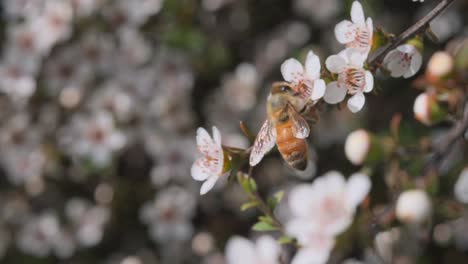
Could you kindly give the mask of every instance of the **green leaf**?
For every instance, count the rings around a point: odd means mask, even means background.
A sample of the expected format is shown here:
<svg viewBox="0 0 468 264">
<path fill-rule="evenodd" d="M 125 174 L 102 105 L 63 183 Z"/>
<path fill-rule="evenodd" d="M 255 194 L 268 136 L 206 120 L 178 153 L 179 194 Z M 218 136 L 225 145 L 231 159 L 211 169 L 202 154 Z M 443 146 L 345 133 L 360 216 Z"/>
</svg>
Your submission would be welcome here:
<svg viewBox="0 0 468 264">
<path fill-rule="evenodd" d="M 259 222 L 263 222 L 271 225 L 274 225 L 274 221 L 271 217 L 267 216 L 259 216 Z"/>
<path fill-rule="evenodd" d="M 249 185 L 250 189 L 252 192 L 256 192 L 257 190 L 257 185 L 254 179 L 253 178 L 249 178 Z"/>
<path fill-rule="evenodd" d="M 247 194 L 251 194 L 252 193 L 251 188 L 249 182 L 249 177 L 245 174 L 241 172 L 238 172 L 237 177 L 239 183 L 244 190 Z"/>
<path fill-rule="evenodd" d="M 258 204 L 258 202 L 256 201 L 250 201 L 252 202 L 247 202 L 241 205 L 240 210 L 243 211 L 244 211 L 257 206 Z"/>
<path fill-rule="evenodd" d="M 274 231 L 278 229 L 274 226 L 268 223 L 264 222 L 257 222 L 252 228 L 253 230 L 258 231 Z"/>
<path fill-rule="evenodd" d="M 272 197 L 268 198 L 268 199 L 267 203 L 271 210 L 274 210 L 279 203 L 280 203 L 284 196 L 284 191 L 277 191 Z"/>
<path fill-rule="evenodd" d="M 285 236 L 281 236 L 281 237 L 277 239 L 279 240 L 277 240 L 279 244 L 286 244 L 293 243 L 295 239 L 293 237 Z"/>
</svg>

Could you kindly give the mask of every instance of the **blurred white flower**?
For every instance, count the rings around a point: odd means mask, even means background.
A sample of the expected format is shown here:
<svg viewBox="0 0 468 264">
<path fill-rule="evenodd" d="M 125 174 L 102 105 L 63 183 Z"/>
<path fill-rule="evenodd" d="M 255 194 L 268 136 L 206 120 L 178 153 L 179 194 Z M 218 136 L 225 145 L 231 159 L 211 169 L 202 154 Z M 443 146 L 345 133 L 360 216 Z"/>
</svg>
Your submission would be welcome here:
<svg viewBox="0 0 468 264">
<path fill-rule="evenodd" d="M 70 1 L 76 16 L 81 17 L 89 16 L 90 15 L 98 9 L 104 0 L 68 0 Z"/>
<path fill-rule="evenodd" d="M 71 223 L 74 232 L 74 236 L 79 245 L 83 247 L 91 247 L 96 245 L 103 239 L 105 225 L 106 225 L 110 218 L 110 212 L 108 208 L 101 206 L 94 205 L 84 199 L 78 198 L 73 198 L 67 201 L 65 211 L 66 215 Z"/>
<path fill-rule="evenodd" d="M 342 7 L 342 2 L 335 0 L 294 0 L 294 9 L 299 13 L 304 15 L 304 17 L 308 18 L 319 24 L 325 24 L 331 21 L 338 13 Z"/>
<path fill-rule="evenodd" d="M 171 241 L 185 241 L 189 239 L 193 232 L 193 227 L 190 219 L 193 217 L 195 206 L 195 197 L 185 189 L 176 186 L 172 186 L 166 188 L 159 192 L 153 201 L 150 201 L 144 204 L 140 211 L 140 217 L 141 221 L 149 226 L 149 232 L 150 236 L 154 241 L 164 243 Z"/>
<path fill-rule="evenodd" d="M 221 88 L 223 93 L 223 98 L 230 98 L 225 102 L 233 111 L 240 112 L 250 110 L 254 106 L 256 102 L 256 93 L 259 86 L 259 77 L 255 66 L 249 63 L 240 63 L 236 68 L 234 72 L 223 79 L 223 83 Z"/>
<path fill-rule="evenodd" d="M 430 199 L 426 192 L 422 190 L 418 190 L 409 190 L 404 192 L 399 195 L 396 205 L 396 216 L 401 222 L 411 224 L 417 224 L 421 223 L 429 218 L 432 210 L 432 207 Z"/>
<path fill-rule="evenodd" d="M 385 57 L 383 63 L 390 72 L 392 77 L 400 77 L 409 78 L 413 76 L 418 72 L 421 67 L 422 63 L 422 56 L 419 50 L 414 46 L 410 44 L 405 44 L 399 46 L 395 49 L 389 52 Z"/>
<path fill-rule="evenodd" d="M 450 73 L 451 73 L 454 67 L 454 60 L 452 56 L 447 52 L 443 51 L 438 51 L 433 54 L 429 61 L 427 65 L 426 72 L 429 78 L 437 80 L 446 76 Z"/>
<path fill-rule="evenodd" d="M 437 100 L 436 94 L 430 92 L 426 92 L 417 96 L 414 103 L 413 110 L 415 118 L 422 123 L 429 126 L 434 124 L 444 119 L 446 115 L 446 111 L 440 106 Z"/>
<path fill-rule="evenodd" d="M 109 10 L 111 20 L 116 26 L 120 26 L 124 24 L 131 26 L 140 26 L 146 22 L 150 17 L 158 13 L 162 7 L 163 0 L 134 0 L 130 1 L 126 0 L 117 0 L 113 6 L 112 5 L 112 10 Z"/>
<path fill-rule="evenodd" d="M 393 258 L 393 254 L 394 248 L 401 236 L 401 232 L 400 229 L 396 228 L 392 228 L 392 229 L 380 232 L 375 236 L 374 243 L 375 248 L 377 252 L 381 258 L 386 261 L 391 263 Z"/>
<path fill-rule="evenodd" d="M 71 36 L 73 12 L 71 4 L 69 2 L 60 0 L 47 0 L 45 4 L 43 12 L 36 17 L 32 16 L 28 22 L 31 23 L 31 27 L 35 32 L 39 32 L 37 35 L 37 40 L 40 46 L 48 53 L 53 46 L 57 43 L 67 39 Z"/>
<path fill-rule="evenodd" d="M 125 135 L 116 128 L 112 116 L 108 113 L 104 111 L 96 112 L 92 117 L 76 116 L 73 120 L 69 127 L 64 130 L 64 134 L 61 142 L 67 147 L 71 153 L 84 158 L 89 158 L 97 164 L 95 165 L 107 165 L 111 160 L 112 154 L 125 146 L 127 140 Z"/>
<path fill-rule="evenodd" d="M 361 165 L 366 159 L 368 154 L 371 147 L 371 138 L 369 133 L 366 130 L 360 129 L 350 133 L 346 139 L 345 146 L 345 154 L 349 161 L 355 165 Z"/>
<path fill-rule="evenodd" d="M 136 113 L 135 98 L 128 92 L 123 89 L 120 83 L 116 80 L 109 80 L 99 87 L 92 97 L 89 102 L 90 108 L 95 111 L 102 109 L 104 109 L 113 114 L 118 122 L 128 122 Z"/>
<path fill-rule="evenodd" d="M 198 128 L 196 138 L 198 150 L 204 155 L 195 161 L 191 169 L 191 174 L 194 179 L 198 181 L 204 181 L 201 187 L 200 192 L 201 195 L 205 194 L 213 188 L 218 179 L 226 174 L 223 170 L 224 164 L 224 154 L 221 142 L 221 135 L 219 131 L 215 126 L 212 130 L 213 134 L 213 138 L 211 138 L 207 131 L 203 128 Z"/>
<path fill-rule="evenodd" d="M 353 220 L 356 208 L 366 196 L 370 190 L 371 183 L 367 175 L 356 173 L 351 176 L 347 182 L 340 172 L 332 171 L 320 177 L 311 184 L 305 184 L 299 185 L 291 191 L 289 203 L 292 212 L 293 218 L 287 225 L 287 228 L 291 234 L 297 237 L 300 241 L 304 240 L 301 236 L 307 235 L 301 231 L 304 227 L 307 231 L 307 226 L 314 226 L 326 234 L 336 235 L 344 231 L 350 225 Z"/>
<path fill-rule="evenodd" d="M 362 6 L 359 1 L 354 1 L 351 8 L 351 21 L 345 20 L 337 24 L 335 28 L 335 35 L 338 41 L 339 42 L 346 45 L 347 48 L 354 48 L 358 50 L 367 57 L 372 45 L 373 31 L 373 23 L 371 18 L 367 18 L 367 21 L 365 18 Z"/>
<path fill-rule="evenodd" d="M 300 94 L 304 98 L 309 98 L 312 100 L 318 100 L 324 95 L 326 87 L 324 80 L 320 79 L 320 71 L 321 67 L 319 57 L 312 52 L 314 51 L 309 51 L 305 63 L 305 70 L 300 62 L 293 58 L 291 58 L 283 62 L 281 66 L 281 72 L 285 80 L 289 82 L 293 85 L 296 92 Z"/>
<path fill-rule="evenodd" d="M 152 54 L 152 48 L 148 42 L 140 32 L 136 28 L 132 27 L 123 27 L 118 31 L 119 43 L 119 50 L 118 54 L 119 60 L 118 65 L 123 65 L 125 70 L 128 67 L 134 67 L 139 66 L 147 62 L 151 58 Z"/>
<path fill-rule="evenodd" d="M 75 249 L 74 246 L 73 241 L 69 240 L 66 234 L 60 225 L 59 220 L 55 213 L 51 212 L 47 212 L 40 215 L 30 217 L 28 221 L 21 228 L 17 236 L 17 246 L 25 253 L 40 257 L 44 257 L 53 253 L 59 257 L 68 257 L 72 255 Z"/>
<path fill-rule="evenodd" d="M 457 200 L 463 203 L 468 203 L 468 167 L 464 168 L 460 174 L 454 187 L 454 193 Z"/>
<path fill-rule="evenodd" d="M 324 99 L 327 103 L 334 104 L 338 103 L 344 100 L 347 93 L 353 96 L 348 100 L 347 105 L 351 112 L 355 113 L 361 110 L 365 103 L 365 98 L 364 94 L 372 91 L 374 83 L 373 77 L 370 71 L 365 70 L 363 66 L 367 56 L 360 53 L 355 49 L 346 49 L 335 55 L 333 55 L 327 58 L 326 62 L 326 66 L 330 72 L 338 74 L 338 81 L 334 81 L 329 83 L 325 92 Z"/>
<path fill-rule="evenodd" d="M 33 95 L 36 90 L 36 81 L 34 76 L 27 72 L 22 68 L 17 65 L 13 64 L 0 64 L 0 91 L 1 91 L 7 94 L 11 97 L 13 101 L 20 102 L 27 100 Z"/>
<path fill-rule="evenodd" d="M 279 261 L 281 251 L 280 247 L 277 243 L 271 236 L 264 235 L 259 237 L 255 243 L 254 243 L 249 240 L 242 237 L 236 236 L 233 237 L 228 240 L 225 251 L 226 260 L 226 264 L 236 264 L 240 263 L 245 264 L 280 264 L 280 259 Z"/>
<path fill-rule="evenodd" d="M 297 259 L 294 263 L 310 263 L 311 259 L 315 263 L 325 263 L 334 244 L 334 237 L 342 232 L 352 223 L 356 208 L 362 201 L 368 193 L 371 187 L 371 183 L 367 175 L 357 173 L 352 175 L 346 183 L 344 176 L 337 172 L 333 171 L 320 177 L 311 184 L 304 184 L 297 186 L 291 191 L 289 199 L 289 204 L 293 218 L 286 224 L 286 232 L 295 237 L 303 247 L 296 257 Z M 309 262 L 305 261 L 309 258 Z"/>
</svg>

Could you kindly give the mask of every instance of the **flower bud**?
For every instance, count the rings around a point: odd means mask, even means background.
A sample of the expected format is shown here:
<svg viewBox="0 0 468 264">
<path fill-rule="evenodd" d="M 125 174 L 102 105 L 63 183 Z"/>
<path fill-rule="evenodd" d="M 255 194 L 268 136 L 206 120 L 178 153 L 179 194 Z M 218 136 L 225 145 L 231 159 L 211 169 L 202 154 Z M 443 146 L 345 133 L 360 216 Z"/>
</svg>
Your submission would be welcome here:
<svg viewBox="0 0 468 264">
<path fill-rule="evenodd" d="M 349 134 L 346 140 L 345 145 L 345 154 L 348 159 L 352 164 L 357 165 L 361 165 L 366 162 L 373 162 L 378 161 L 382 157 L 383 151 L 382 147 L 380 143 L 372 134 L 367 131 L 363 129 L 359 129 Z"/>
<path fill-rule="evenodd" d="M 431 125 L 439 122 L 443 120 L 447 113 L 444 108 L 440 106 L 435 95 L 436 94 L 431 94 L 426 92 L 419 95 L 415 100 L 413 109 L 416 119 L 422 123 L 426 125 Z"/>
<path fill-rule="evenodd" d="M 427 66 L 426 75 L 427 79 L 431 82 L 436 82 L 445 77 L 451 73 L 454 67 L 454 61 L 451 55 L 443 50 L 438 52 L 434 53 L 429 61 Z"/>
<path fill-rule="evenodd" d="M 468 203 L 468 167 L 466 167 L 460 174 L 455 184 L 454 189 L 455 198 L 459 201 L 463 203 Z"/>
<path fill-rule="evenodd" d="M 427 219 L 431 213 L 432 208 L 430 199 L 429 198 L 425 191 L 416 189 L 414 190 L 409 190 L 402 193 L 399 195 L 396 206 L 396 216 L 398 220 L 404 223 L 411 224 L 417 224 L 421 223 Z"/>
</svg>

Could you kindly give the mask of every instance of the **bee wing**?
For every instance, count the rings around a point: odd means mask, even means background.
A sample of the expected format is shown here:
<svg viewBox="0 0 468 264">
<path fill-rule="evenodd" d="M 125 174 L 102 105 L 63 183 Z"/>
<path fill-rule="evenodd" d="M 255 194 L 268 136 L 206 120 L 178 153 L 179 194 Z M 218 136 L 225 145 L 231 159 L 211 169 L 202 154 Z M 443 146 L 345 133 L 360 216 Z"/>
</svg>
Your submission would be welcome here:
<svg viewBox="0 0 468 264">
<path fill-rule="evenodd" d="M 296 138 L 303 139 L 307 138 L 309 135 L 310 129 L 308 123 L 295 109 L 292 105 L 288 104 L 287 111 L 288 111 L 288 115 L 293 124 L 292 128 L 293 132 L 293 133 Z"/>
<path fill-rule="evenodd" d="M 266 153 L 270 151 L 275 145 L 276 141 L 276 130 L 272 123 L 267 119 L 263 124 L 255 140 L 252 150 L 251 150 L 249 162 L 250 166 L 254 166 L 258 164 L 262 159 Z"/>
</svg>

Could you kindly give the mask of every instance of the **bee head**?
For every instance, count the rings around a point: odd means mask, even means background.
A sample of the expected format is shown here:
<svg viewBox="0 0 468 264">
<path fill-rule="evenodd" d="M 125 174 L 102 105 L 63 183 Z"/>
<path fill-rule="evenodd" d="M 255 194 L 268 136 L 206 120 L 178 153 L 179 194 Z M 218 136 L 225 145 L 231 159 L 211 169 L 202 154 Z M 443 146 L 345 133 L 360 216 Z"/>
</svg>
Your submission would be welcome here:
<svg viewBox="0 0 468 264">
<path fill-rule="evenodd" d="M 271 94 L 289 94 L 293 95 L 294 93 L 290 83 L 286 82 L 274 82 L 272 86 Z"/>
</svg>

